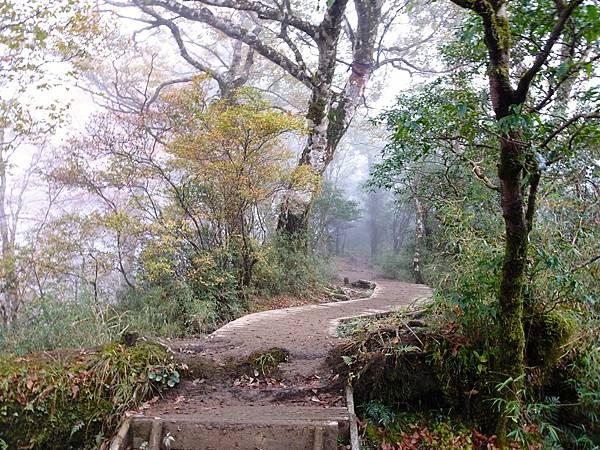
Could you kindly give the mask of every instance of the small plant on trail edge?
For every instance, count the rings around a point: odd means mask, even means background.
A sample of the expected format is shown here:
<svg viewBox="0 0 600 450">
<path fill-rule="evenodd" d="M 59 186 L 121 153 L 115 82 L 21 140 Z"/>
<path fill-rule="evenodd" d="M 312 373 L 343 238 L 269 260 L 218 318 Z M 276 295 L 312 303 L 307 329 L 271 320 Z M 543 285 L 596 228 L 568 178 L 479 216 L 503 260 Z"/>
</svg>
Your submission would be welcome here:
<svg viewBox="0 0 600 450">
<path fill-rule="evenodd" d="M 157 366 L 150 369 L 148 373 L 148 379 L 155 382 L 159 384 L 166 385 L 171 388 L 180 383 L 180 374 L 176 368 L 174 364 L 170 364 L 166 366 Z"/>
<path fill-rule="evenodd" d="M 265 351 L 259 351 L 252 353 L 248 359 L 248 363 L 255 372 L 254 375 L 257 376 L 257 372 L 264 376 L 272 374 L 277 368 L 279 364 L 288 360 L 289 354 L 286 350 L 278 348 L 272 348 Z"/>
<path fill-rule="evenodd" d="M 365 413 L 368 417 L 376 422 L 381 426 L 386 427 L 395 420 L 395 414 L 391 408 L 387 406 L 380 402 L 375 401 L 371 401 L 366 404 L 364 409 Z"/>
</svg>

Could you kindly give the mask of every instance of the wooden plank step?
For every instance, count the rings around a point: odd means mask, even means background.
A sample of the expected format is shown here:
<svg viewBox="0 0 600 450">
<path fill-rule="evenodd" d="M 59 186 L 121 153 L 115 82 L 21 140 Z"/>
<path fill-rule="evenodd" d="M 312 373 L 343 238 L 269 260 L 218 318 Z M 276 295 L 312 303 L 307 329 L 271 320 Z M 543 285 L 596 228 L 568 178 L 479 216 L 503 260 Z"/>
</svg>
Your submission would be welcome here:
<svg viewBox="0 0 600 450">
<path fill-rule="evenodd" d="M 291 406 L 269 406 L 228 406 L 202 408 L 191 413 L 166 414 L 159 417 L 135 416 L 131 418 L 130 433 L 130 442 L 134 448 L 139 448 L 145 443 L 152 450 L 162 449 L 183 450 L 336 450 L 338 436 L 347 436 L 349 428 L 349 414 L 346 408 L 297 407 Z M 157 428 L 161 430 L 160 443 L 156 446 L 156 432 Z"/>
</svg>

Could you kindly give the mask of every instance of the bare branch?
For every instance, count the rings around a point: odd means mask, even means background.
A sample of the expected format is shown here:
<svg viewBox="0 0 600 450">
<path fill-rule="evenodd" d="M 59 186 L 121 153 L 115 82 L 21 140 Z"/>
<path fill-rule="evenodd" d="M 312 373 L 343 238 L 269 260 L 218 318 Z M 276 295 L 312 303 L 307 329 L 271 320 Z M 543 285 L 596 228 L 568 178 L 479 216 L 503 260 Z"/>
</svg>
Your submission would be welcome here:
<svg viewBox="0 0 600 450">
<path fill-rule="evenodd" d="M 211 6 L 223 7 L 235 9 L 239 11 L 247 11 L 256 13 L 259 18 L 276 21 L 293 27 L 303 32 L 309 36 L 314 38 L 317 32 L 317 27 L 312 24 L 297 17 L 292 14 L 291 9 L 288 3 L 285 11 L 268 7 L 262 3 L 246 0 L 195 0 L 195 2 Z M 168 1 L 168 3 L 176 3 L 173 1 Z"/>
<path fill-rule="evenodd" d="M 216 16 L 208 8 L 198 8 L 196 9 L 185 6 L 174 0 L 132 0 L 135 4 L 146 12 L 152 11 L 148 6 L 155 6 L 163 8 L 189 20 L 206 24 L 232 38 L 245 43 L 267 59 L 281 67 L 309 88 L 313 88 L 313 82 L 310 76 L 305 71 L 286 56 L 266 44 L 261 40 L 251 31 L 237 25 L 230 21 Z M 159 22 L 167 26 L 172 22 L 163 18 L 157 13 L 153 11 L 152 16 Z M 228 1 L 214 3 L 224 7 Z"/>
<path fill-rule="evenodd" d="M 150 99 L 143 105 L 143 108 L 147 110 L 158 98 L 162 90 L 167 87 L 172 85 L 177 84 L 185 83 L 193 81 L 193 77 L 183 77 L 185 78 L 180 78 L 166 81 L 160 84 L 156 89 L 154 93 Z"/>
</svg>

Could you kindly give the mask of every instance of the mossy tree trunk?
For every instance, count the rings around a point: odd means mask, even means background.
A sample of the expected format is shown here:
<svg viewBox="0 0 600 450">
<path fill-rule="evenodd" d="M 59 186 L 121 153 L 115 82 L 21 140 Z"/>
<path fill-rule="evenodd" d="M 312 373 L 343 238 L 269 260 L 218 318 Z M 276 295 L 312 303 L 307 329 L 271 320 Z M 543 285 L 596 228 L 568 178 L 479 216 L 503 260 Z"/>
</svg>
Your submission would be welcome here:
<svg viewBox="0 0 600 450">
<path fill-rule="evenodd" d="M 420 284 L 425 284 L 425 282 L 422 274 L 421 265 L 423 243 L 425 235 L 425 207 L 421 198 L 418 194 L 414 193 L 415 207 L 415 242 L 413 258 L 413 274 L 415 283 Z"/>
<path fill-rule="evenodd" d="M 505 247 L 499 296 L 498 337 L 501 350 L 496 369 L 502 377 L 514 379 L 505 395 L 504 401 L 518 401 L 518 393 L 521 388 L 521 381 L 524 370 L 524 359 L 525 339 L 523 321 L 523 296 L 522 296 L 527 259 L 528 237 L 529 230 L 526 224 L 522 191 L 524 150 L 522 145 L 517 144 L 517 136 L 502 136 L 501 143 L 499 171 L 500 185 L 500 198 L 506 233 Z M 502 442 L 507 432 L 507 416 L 502 410 L 498 421 L 497 434 Z"/>
<path fill-rule="evenodd" d="M 495 369 L 505 380 L 512 379 L 503 392 L 503 406 L 499 412 L 496 430 L 501 448 L 506 446 L 508 415 L 507 402 L 519 402 L 524 370 L 524 357 L 525 341 L 523 321 L 523 292 L 525 273 L 527 264 L 528 236 L 533 226 L 536 198 L 541 175 L 536 167 L 527 168 L 526 161 L 531 159 L 529 144 L 524 141 L 522 130 L 500 126 L 503 131 L 499 137 L 499 150 L 498 173 L 500 181 L 500 200 L 506 236 L 499 295 L 498 341 L 500 350 Z M 532 81 L 546 62 L 554 46 L 562 34 L 566 23 L 576 7 L 581 4 L 583 0 L 574 0 L 570 2 L 555 2 L 557 16 L 555 24 L 532 64 L 516 82 L 515 88 L 511 76 L 511 30 L 505 0 L 450 0 L 455 4 L 473 11 L 481 18 L 484 28 L 484 42 L 488 51 L 488 74 L 490 94 L 496 119 L 501 124 L 505 118 L 518 113 L 526 101 Z M 528 182 L 529 192 L 525 194 L 524 174 L 528 170 L 532 173 Z"/>
<path fill-rule="evenodd" d="M 354 4 L 357 14 L 357 24 L 353 39 L 353 60 L 350 74 L 341 93 L 333 93 L 332 82 L 337 63 L 337 45 L 348 0 L 337 0 L 332 3 L 317 30 L 316 39 L 318 46 L 318 67 L 313 80 L 312 94 L 306 117 L 309 126 L 307 142 L 299 161 L 299 167 L 307 166 L 320 178 L 333 158 L 336 148 L 347 130 L 361 101 L 366 86 L 373 70 L 373 56 L 381 16 L 382 0 L 355 0 Z M 291 186 L 282 203 L 278 223 L 278 231 L 300 240 L 304 239 L 307 230 L 308 220 L 314 192 L 299 192 Z"/>
</svg>

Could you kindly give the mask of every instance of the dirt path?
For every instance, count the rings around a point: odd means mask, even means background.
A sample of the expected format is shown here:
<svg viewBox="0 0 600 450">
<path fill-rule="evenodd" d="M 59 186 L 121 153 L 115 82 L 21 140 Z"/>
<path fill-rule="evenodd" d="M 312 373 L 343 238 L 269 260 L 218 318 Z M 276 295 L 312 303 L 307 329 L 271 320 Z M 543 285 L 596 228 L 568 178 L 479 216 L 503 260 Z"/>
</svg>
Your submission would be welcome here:
<svg viewBox="0 0 600 450">
<path fill-rule="evenodd" d="M 288 362 L 280 364 L 280 372 L 272 378 L 250 376 L 233 378 L 204 377 L 201 372 L 196 380 L 184 382 L 170 397 L 156 403 L 146 410 L 145 415 L 162 415 L 180 412 L 187 414 L 220 406 L 280 405 L 285 404 L 322 406 L 343 406 L 342 397 L 327 389 L 331 375 L 324 363 L 329 351 L 344 341 L 336 336 L 337 325 L 341 319 L 388 312 L 405 307 L 414 302 L 428 298 L 431 293 L 429 287 L 380 278 L 362 259 L 345 259 L 338 261 L 339 283 L 346 277 L 351 281 L 366 279 L 375 281 L 378 285 L 370 298 L 311 305 L 261 312 L 247 315 L 227 324 L 200 342 L 189 342 L 178 350 L 190 359 L 199 358 L 212 361 L 226 373 L 227 364 L 247 358 L 251 353 L 276 347 L 286 349 L 290 354 Z"/>
</svg>

